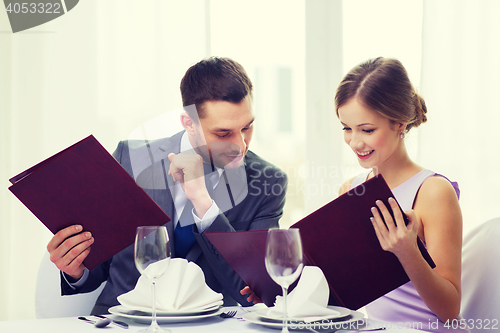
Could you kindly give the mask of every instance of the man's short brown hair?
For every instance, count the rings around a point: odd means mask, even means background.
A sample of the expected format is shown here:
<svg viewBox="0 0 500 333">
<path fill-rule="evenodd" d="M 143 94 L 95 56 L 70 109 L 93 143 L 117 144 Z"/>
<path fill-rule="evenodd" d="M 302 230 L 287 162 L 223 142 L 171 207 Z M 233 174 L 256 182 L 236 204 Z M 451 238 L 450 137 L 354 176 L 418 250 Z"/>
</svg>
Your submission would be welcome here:
<svg viewBox="0 0 500 333">
<path fill-rule="evenodd" d="M 188 69 L 181 81 L 180 88 L 184 107 L 195 104 L 200 120 L 204 115 L 203 104 L 207 101 L 225 101 L 233 103 L 239 103 L 247 96 L 252 96 L 252 83 L 243 67 L 235 61 L 228 58 L 214 57 L 210 57 L 199 62 Z"/>
</svg>

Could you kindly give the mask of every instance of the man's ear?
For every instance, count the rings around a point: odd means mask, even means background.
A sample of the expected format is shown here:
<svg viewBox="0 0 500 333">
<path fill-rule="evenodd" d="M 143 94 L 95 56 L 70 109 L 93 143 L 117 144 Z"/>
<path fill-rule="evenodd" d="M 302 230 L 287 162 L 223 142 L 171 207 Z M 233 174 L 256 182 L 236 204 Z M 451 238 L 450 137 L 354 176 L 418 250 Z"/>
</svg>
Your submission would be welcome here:
<svg viewBox="0 0 500 333">
<path fill-rule="evenodd" d="M 194 124 L 195 126 L 194 122 L 189 115 L 185 112 L 183 112 L 180 117 L 181 124 L 189 135 L 194 135 L 195 133 Z"/>
</svg>

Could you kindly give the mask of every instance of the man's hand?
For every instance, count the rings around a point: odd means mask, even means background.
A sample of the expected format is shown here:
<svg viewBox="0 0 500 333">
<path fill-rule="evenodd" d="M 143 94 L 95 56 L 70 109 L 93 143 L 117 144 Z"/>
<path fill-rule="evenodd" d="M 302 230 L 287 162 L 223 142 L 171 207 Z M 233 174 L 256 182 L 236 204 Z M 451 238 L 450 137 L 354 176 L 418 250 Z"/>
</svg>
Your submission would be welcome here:
<svg viewBox="0 0 500 333">
<path fill-rule="evenodd" d="M 171 163 L 169 169 L 169 173 L 175 181 L 179 182 L 186 195 L 187 198 L 192 202 L 198 217 L 202 218 L 211 206 L 212 204 L 212 200 L 206 187 L 203 165 L 203 160 L 201 156 L 197 154 L 178 153 L 180 154 L 169 153 L 168 157 Z"/>
<path fill-rule="evenodd" d="M 259 297 L 256 296 L 250 288 L 250 287 L 247 286 L 241 290 L 240 293 L 243 295 L 249 295 L 247 298 L 248 303 L 249 302 L 253 302 L 255 304 L 262 303 L 262 302 Z"/>
<path fill-rule="evenodd" d="M 58 269 L 75 279 L 79 279 L 83 274 L 85 268 L 82 262 L 86 258 L 90 251 L 90 246 L 94 240 L 90 232 L 82 232 L 82 226 L 78 225 L 74 225 L 58 231 L 49 242 L 47 248 L 50 254 L 50 260 L 56 265 Z"/>
</svg>

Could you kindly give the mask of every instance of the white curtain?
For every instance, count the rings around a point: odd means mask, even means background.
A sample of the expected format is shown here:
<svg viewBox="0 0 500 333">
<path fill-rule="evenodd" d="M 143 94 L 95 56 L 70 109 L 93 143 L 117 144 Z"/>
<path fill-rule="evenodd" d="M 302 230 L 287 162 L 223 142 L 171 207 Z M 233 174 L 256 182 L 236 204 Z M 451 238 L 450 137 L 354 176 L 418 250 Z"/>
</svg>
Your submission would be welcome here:
<svg viewBox="0 0 500 333">
<path fill-rule="evenodd" d="M 58 19 L 27 31 L 14 34 L 8 33 L 10 29 L 5 11 L 0 9 L 0 47 L 0 243 L 0 320 L 10 320 L 34 318 L 34 291 L 39 262 L 52 235 L 8 190 L 9 178 L 91 134 L 95 136 L 109 152 L 113 152 L 119 140 L 126 139 L 135 127 L 159 114 L 179 108 L 181 104 L 179 85 L 182 76 L 187 68 L 207 55 L 207 1 L 143 1 L 119 0 L 91 1 L 82 1 L 72 10 Z"/>
<path fill-rule="evenodd" d="M 423 22 L 421 92 L 426 101 L 428 109 L 428 122 L 419 127 L 419 142 L 418 163 L 459 182 L 461 190 L 461 203 L 464 219 L 464 233 L 468 232 L 471 228 L 499 215 L 498 207 L 500 196 L 500 179 L 498 168 L 500 161 L 498 154 L 499 142 L 498 125 L 500 121 L 500 104 L 497 97 L 500 87 L 500 2 L 495 0 L 429 0 L 424 2 Z"/>
</svg>

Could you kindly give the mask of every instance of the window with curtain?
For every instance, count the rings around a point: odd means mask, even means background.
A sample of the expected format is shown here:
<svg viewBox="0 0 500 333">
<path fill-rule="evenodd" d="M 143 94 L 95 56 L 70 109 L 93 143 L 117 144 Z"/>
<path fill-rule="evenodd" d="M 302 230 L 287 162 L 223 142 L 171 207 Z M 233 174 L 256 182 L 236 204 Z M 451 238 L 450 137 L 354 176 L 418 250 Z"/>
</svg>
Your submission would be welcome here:
<svg viewBox="0 0 500 333">
<path fill-rule="evenodd" d="M 460 201 L 462 209 L 465 234 L 475 227 L 499 215 L 497 207 L 500 196 L 500 177 L 498 177 L 498 158 L 496 154 L 498 140 L 496 127 L 500 120 L 500 106 L 496 98 L 500 85 L 498 78 L 500 74 L 500 46 L 498 39 L 500 32 L 500 1 L 471 1 L 467 0 L 458 2 L 448 0 L 432 1 L 425 0 L 423 8 L 422 61 L 421 91 L 426 100 L 429 111 L 428 115 L 429 121 L 422 127 L 419 139 L 419 162 L 459 182 L 461 193 Z"/>
<path fill-rule="evenodd" d="M 81 1 L 72 11 L 60 18 L 25 32 L 0 34 L 0 53 L 1 159 L 0 174 L 3 189 L 0 193 L 0 219 L 2 226 L 0 237 L 0 299 L 0 320 L 34 318 L 34 304 L 35 284 L 39 263 L 52 235 L 7 189 L 9 178 L 91 134 L 95 136 L 111 154 L 119 141 L 126 139 L 134 129 L 152 118 L 182 106 L 179 89 L 180 80 L 187 68 L 207 55 L 206 13 L 207 1 L 152 1 L 108 0 L 104 1 Z M 10 29 L 5 23 L 6 14 L 0 10 L 0 22 L 2 31 Z"/>
</svg>

